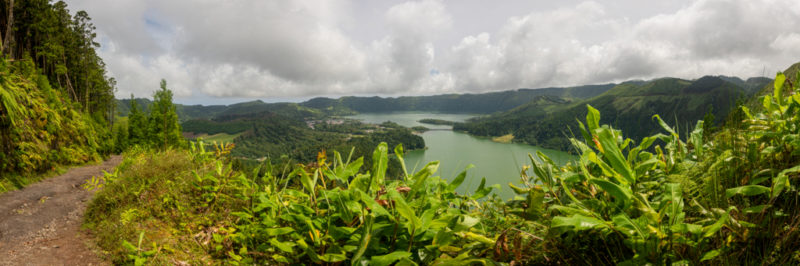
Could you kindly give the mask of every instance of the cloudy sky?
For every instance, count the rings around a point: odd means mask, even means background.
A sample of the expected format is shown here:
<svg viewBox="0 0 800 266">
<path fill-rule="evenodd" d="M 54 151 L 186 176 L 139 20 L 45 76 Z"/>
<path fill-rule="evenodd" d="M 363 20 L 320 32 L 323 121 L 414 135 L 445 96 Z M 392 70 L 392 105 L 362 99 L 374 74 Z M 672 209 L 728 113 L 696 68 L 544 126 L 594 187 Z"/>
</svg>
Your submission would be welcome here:
<svg viewBox="0 0 800 266">
<path fill-rule="evenodd" d="M 474 0 L 373 1 L 323 0 L 317 1 L 283 0 L 266 1 L 260 0 L 67 0 L 70 10 L 88 10 L 97 28 L 100 51 L 111 75 L 118 80 L 118 97 L 151 96 L 161 78 L 165 78 L 180 103 L 230 103 L 250 99 L 273 101 L 300 100 L 315 96 L 374 95 L 390 96 L 477 92 L 603 83 L 668 76 L 692 79 L 705 75 L 770 76 L 800 59 L 800 1 L 792 0 L 681 0 L 659 1 L 626 0 L 612 1 L 496 1 Z"/>
</svg>

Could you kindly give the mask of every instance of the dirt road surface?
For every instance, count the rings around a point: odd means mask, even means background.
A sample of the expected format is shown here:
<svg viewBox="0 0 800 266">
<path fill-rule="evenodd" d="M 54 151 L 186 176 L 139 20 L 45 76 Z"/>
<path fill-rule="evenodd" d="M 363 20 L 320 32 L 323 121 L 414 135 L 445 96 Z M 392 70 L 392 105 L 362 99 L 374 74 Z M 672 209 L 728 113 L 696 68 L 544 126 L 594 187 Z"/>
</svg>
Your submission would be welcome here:
<svg viewBox="0 0 800 266">
<path fill-rule="evenodd" d="M 81 187 L 90 177 L 103 175 L 102 170 L 110 171 L 121 162 L 121 156 L 113 156 L 102 164 L 74 168 L 61 175 L 44 180 L 21 189 L 0 195 L 0 265 L 109 265 L 96 254 L 97 249 L 86 232 L 80 228 L 84 212 L 92 194 Z"/>
</svg>

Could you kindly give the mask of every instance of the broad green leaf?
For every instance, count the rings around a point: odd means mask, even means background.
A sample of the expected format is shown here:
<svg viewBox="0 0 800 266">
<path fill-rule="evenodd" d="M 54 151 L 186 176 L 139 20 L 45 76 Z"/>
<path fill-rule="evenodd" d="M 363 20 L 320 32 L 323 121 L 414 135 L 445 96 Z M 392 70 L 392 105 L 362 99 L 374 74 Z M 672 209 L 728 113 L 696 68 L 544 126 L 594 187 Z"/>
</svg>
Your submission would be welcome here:
<svg viewBox="0 0 800 266">
<path fill-rule="evenodd" d="M 657 121 L 662 128 L 672 135 L 672 136 L 676 137 L 680 136 L 665 122 L 664 122 L 658 114 L 654 114 L 652 118 L 657 120 Z"/>
<path fill-rule="evenodd" d="M 265 229 L 265 231 L 266 235 L 271 236 L 275 236 L 287 234 L 295 231 L 296 230 L 291 227 L 283 227 L 279 228 L 269 228 Z"/>
<path fill-rule="evenodd" d="M 544 200 L 545 192 L 540 188 L 538 189 L 534 187 L 529 190 L 527 197 L 527 201 L 528 207 L 526 208 L 526 212 L 529 216 L 528 219 L 535 219 L 540 217 L 544 212 Z"/>
<path fill-rule="evenodd" d="M 704 237 L 707 238 L 711 237 L 719 231 L 729 219 L 729 215 L 728 213 L 724 213 L 715 223 L 709 226 L 703 228 L 704 233 Z"/>
<path fill-rule="evenodd" d="M 668 198 L 669 202 L 667 206 L 669 212 L 670 220 L 670 224 L 677 224 L 682 216 L 683 212 L 683 204 L 682 191 L 679 184 L 675 183 L 668 183 L 664 185 L 664 189 Z"/>
<path fill-rule="evenodd" d="M 786 188 L 792 186 L 789 182 L 787 174 L 791 173 L 800 172 L 800 165 L 781 171 L 778 176 L 773 179 L 773 185 L 772 189 L 771 198 L 775 198 L 779 196 L 782 191 Z"/>
<path fill-rule="evenodd" d="M 772 206 L 768 204 L 762 204 L 764 205 L 759 205 L 751 207 L 746 208 L 742 210 L 744 213 L 749 214 L 760 213 L 764 210 Z"/>
<path fill-rule="evenodd" d="M 609 194 L 618 200 L 618 204 L 624 209 L 631 205 L 631 201 L 632 193 L 629 188 L 625 188 L 613 183 L 606 180 L 598 179 L 590 179 L 589 182 L 596 185 Z"/>
<path fill-rule="evenodd" d="M 406 202 L 403 196 L 399 194 L 396 190 L 388 190 L 388 194 L 391 199 L 394 200 L 394 205 L 398 213 L 403 217 L 411 223 L 408 227 L 409 233 L 421 227 L 421 222 L 414 212 L 414 209 L 409 206 Z"/>
<path fill-rule="evenodd" d="M 289 253 L 292 253 L 293 251 L 292 247 L 296 245 L 295 244 L 290 242 L 281 242 L 274 238 L 271 238 L 270 240 L 270 244 L 275 247 L 276 247 L 282 251 Z"/>
<path fill-rule="evenodd" d="M 636 182 L 635 172 L 630 167 L 616 144 L 616 141 L 613 136 L 610 129 L 604 127 L 598 134 L 599 141 L 604 148 L 603 155 L 609 162 L 616 172 L 620 174 L 626 180 L 628 184 L 632 184 Z"/>
<path fill-rule="evenodd" d="M 359 190 L 358 189 L 358 194 L 361 202 L 365 204 L 371 211 L 375 216 L 391 216 L 389 212 L 379 204 L 375 201 L 375 199 L 364 192 Z"/>
<path fill-rule="evenodd" d="M 494 185 L 487 187 L 485 187 L 486 179 L 484 178 L 483 177 L 479 186 L 471 197 L 471 199 L 477 200 L 485 197 L 491 192 L 493 188 L 497 187 L 499 185 Z"/>
<path fill-rule="evenodd" d="M 326 262 L 338 262 L 346 260 L 347 258 L 345 254 L 327 253 L 319 257 L 319 259 Z"/>
<path fill-rule="evenodd" d="M 715 249 L 705 253 L 702 257 L 700 261 L 702 262 L 703 261 L 711 260 L 715 258 L 719 255 L 720 255 L 720 251 L 719 249 Z"/>
<path fill-rule="evenodd" d="M 359 245 L 359 248 L 352 258 L 351 266 L 359 265 L 361 257 L 363 256 L 368 246 L 372 236 L 372 229 L 374 220 L 374 216 L 370 215 L 365 215 L 365 220 L 362 226 L 361 237 Z"/>
<path fill-rule="evenodd" d="M 404 153 L 402 143 L 397 145 L 394 149 L 394 153 L 396 157 L 400 163 L 403 173 L 403 179 L 406 180 L 408 179 L 408 174 L 407 170 L 403 156 L 404 156 Z"/>
<path fill-rule="evenodd" d="M 551 222 L 551 227 L 556 228 L 563 227 L 567 227 L 577 231 L 587 230 L 595 228 L 607 227 L 604 221 L 600 220 L 596 218 L 584 216 L 579 214 L 575 214 L 569 217 L 559 216 L 554 217 Z"/>
<path fill-rule="evenodd" d="M 425 189 L 424 185 L 427 180 L 427 178 L 434 174 L 438 169 L 439 165 L 439 161 L 434 161 L 428 163 L 423 169 L 418 172 L 412 177 L 413 183 L 411 187 L 412 193 L 416 193 L 421 192 Z"/>
<path fill-rule="evenodd" d="M 599 123 L 600 119 L 600 114 L 598 110 L 587 104 L 586 106 L 588 110 L 586 118 L 588 128 L 590 132 L 595 132 L 593 131 L 600 127 Z"/>
<path fill-rule="evenodd" d="M 579 129 L 583 137 L 585 142 L 588 143 L 592 141 L 592 137 L 591 135 L 586 129 L 584 125 L 581 121 L 576 119 L 578 124 Z"/>
<path fill-rule="evenodd" d="M 525 194 L 529 192 L 530 190 L 530 188 L 522 188 L 518 187 L 512 183 L 510 182 L 509 181 L 508 186 L 511 187 L 514 192 L 519 195 Z"/>
<path fill-rule="evenodd" d="M 378 256 L 372 256 L 370 260 L 370 265 L 383 266 L 390 265 L 396 261 L 400 260 L 404 258 L 408 258 L 413 254 L 405 251 L 395 251 L 386 255 Z"/>
<path fill-rule="evenodd" d="M 694 147 L 694 152 L 696 155 L 698 160 L 700 159 L 703 154 L 703 133 L 704 121 L 700 120 L 698 120 L 696 125 L 693 131 L 690 135 L 690 139 Z M 711 122 L 713 121 L 708 121 Z"/>
<path fill-rule="evenodd" d="M 770 192 L 770 188 L 758 185 L 745 185 L 747 186 L 742 186 L 734 188 L 728 189 L 726 191 L 726 197 L 730 198 L 736 195 L 751 196 L 759 195 L 765 193 Z"/>
<path fill-rule="evenodd" d="M 385 142 L 381 142 L 375 150 L 373 154 L 373 158 L 372 177 L 371 181 L 365 192 L 369 193 L 372 185 L 383 185 L 388 165 L 388 146 Z"/>
<path fill-rule="evenodd" d="M 783 105 L 783 98 L 782 91 L 784 83 L 786 79 L 785 75 L 784 74 L 779 72 L 776 76 L 776 77 L 774 81 L 774 89 L 773 96 L 779 104 Z"/>
<path fill-rule="evenodd" d="M 464 181 L 467 174 L 467 170 L 474 167 L 474 165 L 473 164 L 469 164 L 459 175 L 448 184 L 447 189 L 449 191 L 455 191 L 463 182 Z"/>
<path fill-rule="evenodd" d="M 454 233 L 447 228 L 444 229 L 440 230 L 439 230 L 435 236 L 434 236 L 432 244 L 438 246 L 446 246 L 453 242 L 454 237 Z"/>
</svg>

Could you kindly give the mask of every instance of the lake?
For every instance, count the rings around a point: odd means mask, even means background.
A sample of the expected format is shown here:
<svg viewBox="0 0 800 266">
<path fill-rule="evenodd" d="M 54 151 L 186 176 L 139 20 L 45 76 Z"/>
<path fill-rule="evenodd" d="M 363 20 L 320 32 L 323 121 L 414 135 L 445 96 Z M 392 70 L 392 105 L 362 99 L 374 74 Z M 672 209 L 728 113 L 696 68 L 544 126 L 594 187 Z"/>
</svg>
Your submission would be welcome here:
<svg viewBox="0 0 800 266">
<path fill-rule="evenodd" d="M 472 193 L 479 185 L 482 177 L 486 178 L 487 186 L 491 184 L 501 184 L 501 189 L 496 193 L 506 199 L 512 198 L 514 194 L 507 184 L 511 183 L 520 184 L 520 172 L 523 165 L 531 165 L 528 154 L 535 154 L 540 151 L 551 158 L 555 162 L 562 165 L 577 158 L 565 152 L 537 147 L 529 145 L 512 143 L 499 143 L 486 138 L 472 136 L 468 134 L 446 130 L 432 130 L 421 134 L 428 149 L 407 152 L 404 158 L 409 172 L 421 169 L 428 162 L 438 160 L 440 164 L 438 175 L 448 180 L 452 180 L 470 164 L 476 166 L 467 171 L 467 178 L 459 189 L 460 193 L 468 192 Z M 424 126 L 431 129 L 450 129 L 451 126 L 423 124 L 416 121 L 426 118 L 432 118 L 460 122 L 474 116 L 465 114 L 448 114 L 417 112 L 404 112 L 400 113 L 365 113 L 348 117 L 368 123 L 378 124 L 387 121 L 391 121 L 407 127 L 418 126 Z M 529 170 L 528 176 L 532 175 Z"/>
</svg>

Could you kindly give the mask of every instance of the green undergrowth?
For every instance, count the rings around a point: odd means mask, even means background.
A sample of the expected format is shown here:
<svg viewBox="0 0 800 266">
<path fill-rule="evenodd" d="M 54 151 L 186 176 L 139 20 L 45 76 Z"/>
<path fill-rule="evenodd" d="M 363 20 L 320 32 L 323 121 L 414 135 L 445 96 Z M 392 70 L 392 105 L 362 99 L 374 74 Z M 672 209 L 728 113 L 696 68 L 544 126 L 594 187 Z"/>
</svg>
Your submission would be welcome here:
<svg viewBox="0 0 800 266">
<path fill-rule="evenodd" d="M 33 64 L 28 60 L 12 62 L 2 59 L 0 63 L 0 192 L 22 187 L 37 180 L 60 167 L 98 161 L 112 150 L 112 140 L 105 121 L 102 117 L 93 117 L 80 111 L 80 105 L 74 103 L 62 94 L 59 90 L 52 88 L 46 76 L 40 74 Z"/>
<path fill-rule="evenodd" d="M 600 112 L 589 105 L 585 121 L 578 124 L 582 138 L 569 139 L 580 155 L 578 160 L 561 167 L 541 153 L 529 156 L 532 164 L 523 168 L 520 186 L 509 184 L 517 195 L 507 202 L 490 194 L 494 186 L 486 186 L 484 179 L 477 190 L 467 195 L 454 192 L 465 179 L 466 171 L 454 177 L 437 177 L 438 162 L 430 162 L 417 173 L 409 173 L 402 162 L 402 146 L 394 148 L 402 175 L 396 179 L 386 178 L 389 149 L 385 143 L 375 148 L 370 165 L 363 165 L 364 159 L 319 153 L 314 163 L 276 166 L 265 164 L 251 174 L 233 170 L 228 158 L 229 146 L 206 151 L 201 143 L 191 150 L 130 151 L 117 172 L 87 184 L 87 189 L 104 186 L 88 208 L 86 222 L 116 263 L 207 264 L 489 265 L 500 264 L 635 265 L 748 264 L 791 265 L 800 264 L 800 195 L 797 189 L 800 172 L 800 91 L 795 86 L 800 77 L 790 82 L 781 74 L 777 75 L 773 93 L 760 99 L 764 109 L 756 112 L 740 106 L 734 122 L 708 137 L 701 120 L 687 136 L 681 136 L 658 116 L 652 118 L 664 132 L 636 140 L 625 138 L 622 131 L 600 124 Z"/>
</svg>

